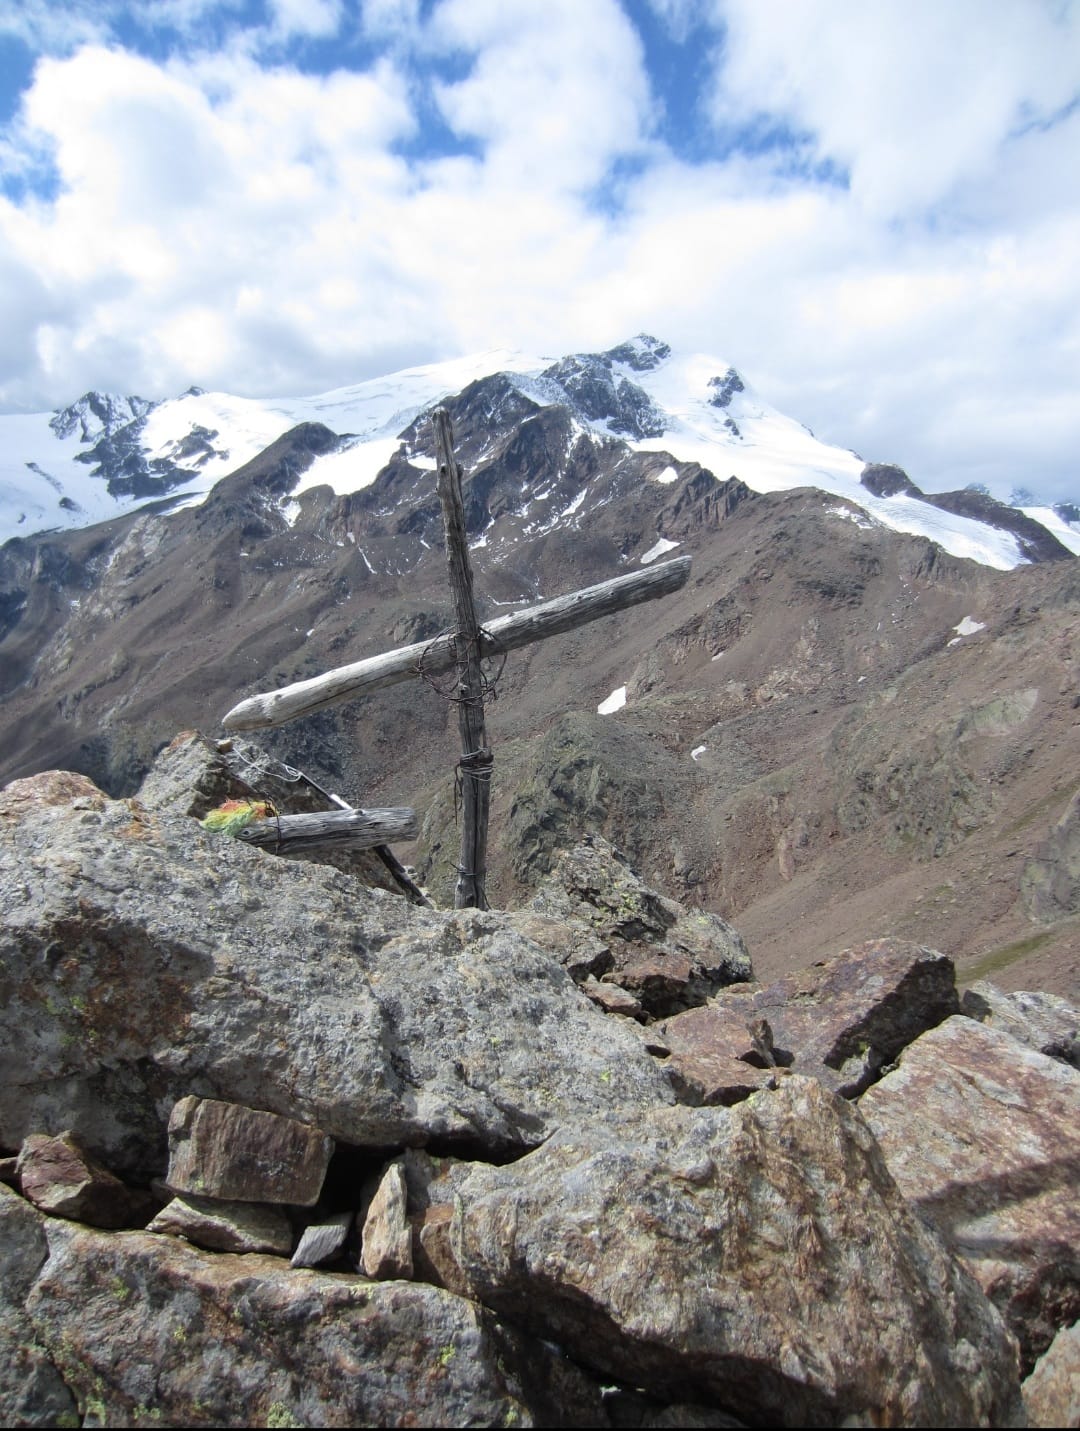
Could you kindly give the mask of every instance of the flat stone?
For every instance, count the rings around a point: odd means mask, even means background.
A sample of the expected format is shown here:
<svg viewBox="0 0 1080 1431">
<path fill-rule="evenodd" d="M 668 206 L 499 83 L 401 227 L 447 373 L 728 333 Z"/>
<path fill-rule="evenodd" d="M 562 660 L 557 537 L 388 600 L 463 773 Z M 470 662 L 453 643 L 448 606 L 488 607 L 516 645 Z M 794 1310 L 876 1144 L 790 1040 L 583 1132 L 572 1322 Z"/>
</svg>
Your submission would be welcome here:
<svg viewBox="0 0 1080 1431">
<path fill-rule="evenodd" d="M 898 1186 L 918 1210 L 962 1256 L 1019 1339 L 1028 1371 L 1059 1330 L 1080 1315 L 1080 1073 L 1016 1041 L 1010 1035 L 958 1015 L 920 1037 L 901 1055 L 898 1068 L 862 1096 L 859 1106 L 878 1140 Z"/>
<path fill-rule="evenodd" d="M 355 1216 L 352 1212 L 346 1211 L 310 1224 L 305 1229 L 290 1260 L 293 1267 L 314 1267 L 340 1256 Z"/>
<path fill-rule="evenodd" d="M 144 1195 L 127 1188 L 122 1181 L 97 1163 L 70 1131 L 56 1136 L 32 1134 L 24 1140 L 17 1162 L 17 1178 L 23 1195 L 44 1212 L 105 1228 L 117 1228 L 143 1224 L 155 1203 Z"/>
<path fill-rule="evenodd" d="M 413 1276 L 412 1231 L 407 1215 L 405 1175 L 400 1163 L 394 1161 L 385 1170 L 367 1210 L 362 1232 L 361 1269 L 368 1277 L 378 1280 L 409 1279 Z"/>
<path fill-rule="evenodd" d="M 627 1382 L 655 1399 L 705 1404 L 753 1425 L 1010 1425 L 1021 1412 L 1015 1343 L 974 1279 L 917 1217 L 890 1177 L 874 1138 L 858 1110 L 811 1079 L 792 1076 L 733 1108 L 671 1108 L 559 1130 L 542 1148 L 508 1165 L 475 1170 L 456 1200 L 451 1236 L 453 1252 L 476 1297 L 533 1334 L 557 1342 L 604 1380 Z"/>
<path fill-rule="evenodd" d="M 187 1096 L 176 1103 L 169 1121 L 169 1167 L 166 1181 L 172 1190 L 215 1199 L 311 1206 L 318 1201 L 335 1141 L 317 1129 L 291 1118 L 217 1100 Z"/>
<path fill-rule="evenodd" d="M 191 1243 L 210 1250 L 239 1253 L 268 1253 L 287 1256 L 291 1252 L 293 1237 L 289 1220 L 280 1208 L 244 1202 L 224 1201 L 188 1195 L 173 1198 L 147 1226 L 147 1231 L 186 1238 Z"/>
<path fill-rule="evenodd" d="M 1080 1011 L 1064 999 L 1051 994 L 1035 991 L 1004 992 L 989 981 L 977 981 L 965 991 L 961 1000 L 961 1012 L 991 1027 L 997 1028 L 1038 1051 L 1080 1069 Z"/>
<path fill-rule="evenodd" d="M 1080 1322 L 1059 1331 L 1047 1351 L 1039 1358 L 1031 1374 L 1023 1384 L 1023 1393 L 1030 1426 L 1040 1428 L 1080 1428 Z"/>
<path fill-rule="evenodd" d="M 932 949 L 892 938 L 869 941 L 764 987 L 722 989 L 710 1002 L 710 1007 L 738 1017 L 748 1027 L 763 1018 L 771 1028 L 776 1062 L 814 1078 L 841 1096 L 855 1097 L 919 1035 L 959 1010 L 952 960 Z M 663 1025 L 669 1036 L 672 1020 Z"/>
<path fill-rule="evenodd" d="M 674 1051 L 664 1064 L 680 1102 L 693 1106 L 734 1105 L 758 1090 L 777 1086 L 777 1070 L 756 1067 L 738 1058 L 719 1051 L 715 1053 Z"/>
<path fill-rule="evenodd" d="M 582 991 L 595 1003 L 607 1012 L 640 1019 L 645 1017 L 643 1007 L 639 999 L 620 985 L 615 983 L 598 981 L 590 976 L 581 985 Z"/>
</svg>

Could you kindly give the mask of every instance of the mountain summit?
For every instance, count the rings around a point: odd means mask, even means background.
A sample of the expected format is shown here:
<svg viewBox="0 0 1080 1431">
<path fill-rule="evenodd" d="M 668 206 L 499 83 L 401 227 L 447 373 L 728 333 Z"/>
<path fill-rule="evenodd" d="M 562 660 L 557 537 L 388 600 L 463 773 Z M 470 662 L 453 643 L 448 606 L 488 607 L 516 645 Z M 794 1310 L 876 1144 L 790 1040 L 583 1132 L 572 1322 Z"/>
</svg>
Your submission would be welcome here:
<svg viewBox="0 0 1080 1431">
<path fill-rule="evenodd" d="M 309 488 L 325 484 L 342 497 L 358 492 L 395 467 L 429 471 L 433 455 L 417 442 L 423 413 L 482 382 L 493 430 L 512 415 L 559 409 L 566 419 L 567 456 L 580 441 L 596 451 L 617 440 L 630 452 L 670 459 L 656 466 L 653 481 L 673 482 L 678 463 L 696 463 L 722 481 L 734 476 L 758 493 L 814 486 L 889 528 L 929 536 L 951 553 L 1000 568 L 1080 552 L 1080 529 L 1067 515 L 1026 500 L 1024 523 L 1006 505 L 968 493 L 926 498 L 909 478 L 882 486 L 880 463 L 868 468 L 855 453 L 820 442 L 807 428 L 767 404 L 733 365 L 714 356 L 676 352 L 658 338 L 643 334 L 602 352 L 567 355 L 556 360 L 501 350 L 406 370 L 309 398 L 253 400 L 193 389 L 161 403 L 93 391 L 56 414 L 0 417 L 0 540 L 44 530 L 81 528 L 155 499 L 174 507 L 202 503 L 220 480 L 250 462 L 293 427 L 318 422 L 335 438 L 296 478 L 289 495 L 293 501 Z"/>
</svg>

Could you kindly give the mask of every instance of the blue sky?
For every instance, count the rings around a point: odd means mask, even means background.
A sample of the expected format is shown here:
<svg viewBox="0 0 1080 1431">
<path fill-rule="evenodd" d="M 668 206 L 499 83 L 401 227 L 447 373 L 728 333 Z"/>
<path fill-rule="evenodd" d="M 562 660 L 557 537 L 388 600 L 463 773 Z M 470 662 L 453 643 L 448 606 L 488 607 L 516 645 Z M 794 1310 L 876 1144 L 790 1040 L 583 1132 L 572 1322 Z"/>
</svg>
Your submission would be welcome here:
<svg viewBox="0 0 1080 1431">
<path fill-rule="evenodd" d="M 261 396 L 315 392 L 409 365 L 498 346 L 549 354 L 606 347 L 642 329 L 739 367 L 771 402 L 869 460 L 896 461 L 932 490 L 983 480 L 1002 496 L 1021 485 L 1055 498 L 1080 498 L 1080 5 L 1066 0 L 298 0 L 0 0 L 0 411 L 38 410 L 65 404 L 90 386 L 162 398 L 193 384 Z"/>
</svg>

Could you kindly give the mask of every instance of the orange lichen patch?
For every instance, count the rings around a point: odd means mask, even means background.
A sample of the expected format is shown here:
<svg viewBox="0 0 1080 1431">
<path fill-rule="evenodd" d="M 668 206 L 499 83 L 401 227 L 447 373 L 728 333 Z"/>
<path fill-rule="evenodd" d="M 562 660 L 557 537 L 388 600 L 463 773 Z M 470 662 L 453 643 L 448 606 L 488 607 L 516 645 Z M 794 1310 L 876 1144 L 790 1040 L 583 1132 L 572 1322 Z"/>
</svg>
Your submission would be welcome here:
<svg viewBox="0 0 1080 1431">
<path fill-rule="evenodd" d="M 126 838 L 146 840 L 152 838 L 152 822 L 146 809 L 137 799 L 130 799 L 125 802 L 130 810 L 132 818 L 129 823 L 120 830 L 120 835 Z"/>
<path fill-rule="evenodd" d="M 32 807 L 67 805 L 80 798 L 90 800 L 94 809 L 103 809 L 108 797 L 86 776 L 70 771 L 52 770 L 14 781 L 0 790 L 0 815 L 19 819 Z"/>
</svg>

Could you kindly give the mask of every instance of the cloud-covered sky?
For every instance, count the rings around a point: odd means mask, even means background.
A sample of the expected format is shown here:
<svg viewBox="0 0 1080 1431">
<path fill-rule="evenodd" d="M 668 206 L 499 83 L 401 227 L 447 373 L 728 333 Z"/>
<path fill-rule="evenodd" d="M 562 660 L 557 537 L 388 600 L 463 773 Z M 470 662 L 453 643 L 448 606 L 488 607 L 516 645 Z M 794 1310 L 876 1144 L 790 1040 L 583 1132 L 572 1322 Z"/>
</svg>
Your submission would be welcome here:
<svg viewBox="0 0 1080 1431">
<path fill-rule="evenodd" d="M 0 0 L 0 411 L 62 406 L 90 387 L 161 398 L 194 384 L 257 396 L 312 393 L 410 365 L 497 346 L 550 354 L 604 348 L 642 330 L 735 364 L 770 402 L 868 460 L 896 461 L 929 490 L 985 481 L 1001 497 L 1020 485 L 1056 500 L 1080 496 L 1080 3 L 1069 0 L 227 0 Z"/>
</svg>

